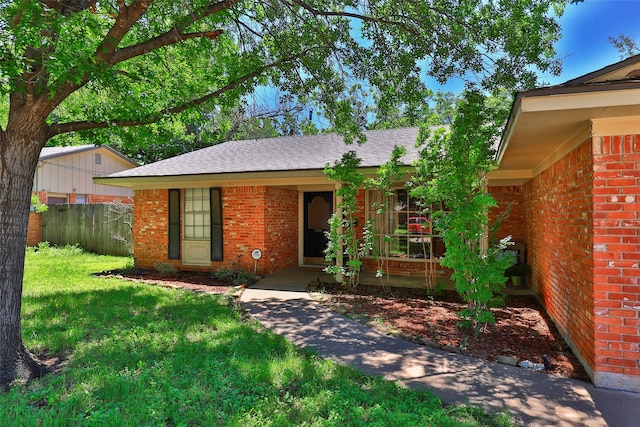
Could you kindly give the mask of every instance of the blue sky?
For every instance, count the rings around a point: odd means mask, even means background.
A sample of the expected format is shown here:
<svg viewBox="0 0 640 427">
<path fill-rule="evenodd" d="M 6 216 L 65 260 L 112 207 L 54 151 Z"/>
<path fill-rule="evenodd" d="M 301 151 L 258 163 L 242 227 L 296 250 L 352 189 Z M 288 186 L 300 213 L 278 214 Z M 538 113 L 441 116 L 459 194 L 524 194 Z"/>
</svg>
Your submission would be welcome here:
<svg viewBox="0 0 640 427">
<path fill-rule="evenodd" d="M 562 30 L 562 37 L 555 45 L 558 57 L 563 60 L 562 73 L 558 76 L 547 74 L 540 75 L 540 86 L 557 85 L 620 61 L 621 57 L 618 51 L 608 40 L 610 36 L 627 35 L 640 40 L 640 0 L 586 0 L 581 3 L 567 5 L 564 13 L 559 20 Z M 453 79 L 441 87 L 441 90 L 457 93 L 463 90 L 464 85 L 460 79 Z M 439 87 L 435 80 L 427 77 L 426 80 L 433 91 Z"/>
<path fill-rule="evenodd" d="M 636 38 L 640 38 L 640 0 L 586 0 L 582 3 L 568 5 L 563 16 L 559 19 L 562 29 L 562 38 L 556 45 L 558 56 L 563 59 L 563 71 L 559 77 L 543 76 L 546 83 L 557 84 L 564 82 L 620 61 L 619 53 L 608 40 L 608 37 L 623 34 Z"/>
</svg>

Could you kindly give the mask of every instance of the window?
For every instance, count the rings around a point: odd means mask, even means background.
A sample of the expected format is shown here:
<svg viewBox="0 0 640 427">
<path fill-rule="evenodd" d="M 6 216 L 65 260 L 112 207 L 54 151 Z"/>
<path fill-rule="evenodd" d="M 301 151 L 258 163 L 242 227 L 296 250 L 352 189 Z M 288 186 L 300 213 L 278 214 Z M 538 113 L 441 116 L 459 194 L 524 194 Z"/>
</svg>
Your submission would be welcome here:
<svg viewBox="0 0 640 427">
<path fill-rule="evenodd" d="M 209 240 L 211 236 L 211 212 L 210 189 L 206 188 L 195 188 L 191 189 L 185 189 L 184 194 L 184 236 L 185 240 Z"/>
<path fill-rule="evenodd" d="M 67 203 L 67 197 L 65 196 L 48 196 L 47 199 L 47 203 L 48 205 L 65 204 Z"/>
<path fill-rule="evenodd" d="M 83 194 L 76 194 L 75 200 L 75 204 L 87 204 L 87 195 Z"/>
<path fill-rule="evenodd" d="M 202 242 L 210 242 L 210 259 L 216 261 L 223 261 L 223 224 L 221 188 L 196 188 L 194 189 L 168 189 L 168 259 L 180 259 L 185 255 L 181 254 L 181 246 L 183 241 L 188 242 L 191 248 L 195 244 L 202 249 Z M 181 204 L 183 200 L 185 210 L 181 213 Z"/>
<path fill-rule="evenodd" d="M 395 189 L 391 195 L 386 196 L 378 191 L 369 190 L 369 209 L 368 218 L 374 222 L 373 228 L 374 238 L 379 255 L 383 257 L 418 259 L 440 258 L 444 253 L 444 246 L 441 239 L 433 234 L 431 223 L 431 209 L 422 207 L 418 199 L 410 197 L 408 191 L 404 189 Z"/>
</svg>

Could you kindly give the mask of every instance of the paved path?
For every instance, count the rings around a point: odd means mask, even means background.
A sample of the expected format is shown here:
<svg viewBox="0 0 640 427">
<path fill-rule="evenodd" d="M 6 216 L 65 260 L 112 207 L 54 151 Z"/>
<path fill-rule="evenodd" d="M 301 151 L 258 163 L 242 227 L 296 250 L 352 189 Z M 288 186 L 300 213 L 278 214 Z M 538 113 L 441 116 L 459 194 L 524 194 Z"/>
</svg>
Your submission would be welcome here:
<svg viewBox="0 0 640 427">
<path fill-rule="evenodd" d="M 575 380 L 555 377 L 523 369 L 436 350 L 382 334 L 323 307 L 308 296 L 302 283 L 296 283 L 296 277 L 288 277 L 293 282 L 288 285 L 276 280 L 263 281 L 244 291 L 241 300 L 244 306 L 260 323 L 301 346 L 315 348 L 319 355 L 354 367 L 367 373 L 398 381 L 409 387 L 429 390 L 446 402 L 478 405 L 495 412 L 506 410 L 514 417 L 525 423 L 537 426 L 604 426 L 621 427 L 640 426 L 640 394 L 595 388 L 591 384 Z"/>
</svg>

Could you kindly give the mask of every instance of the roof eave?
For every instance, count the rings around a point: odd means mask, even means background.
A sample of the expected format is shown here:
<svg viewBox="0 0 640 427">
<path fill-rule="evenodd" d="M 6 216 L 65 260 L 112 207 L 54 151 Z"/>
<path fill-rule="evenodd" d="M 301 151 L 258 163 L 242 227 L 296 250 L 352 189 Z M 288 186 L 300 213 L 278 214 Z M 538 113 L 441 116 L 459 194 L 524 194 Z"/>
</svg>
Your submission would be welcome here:
<svg viewBox="0 0 640 427">
<path fill-rule="evenodd" d="M 324 173 L 324 169 L 313 169 L 309 170 L 272 171 L 205 174 L 162 175 L 146 176 L 130 176 L 126 177 L 110 176 L 93 178 L 95 184 L 116 186 L 137 189 L 186 188 L 190 187 L 215 186 L 261 185 L 270 186 L 290 186 L 324 184 L 330 182 Z M 363 167 L 358 170 L 366 176 L 375 176 L 378 167 Z M 407 174 L 411 168 L 408 164 L 401 169 Z"/>
</svg>

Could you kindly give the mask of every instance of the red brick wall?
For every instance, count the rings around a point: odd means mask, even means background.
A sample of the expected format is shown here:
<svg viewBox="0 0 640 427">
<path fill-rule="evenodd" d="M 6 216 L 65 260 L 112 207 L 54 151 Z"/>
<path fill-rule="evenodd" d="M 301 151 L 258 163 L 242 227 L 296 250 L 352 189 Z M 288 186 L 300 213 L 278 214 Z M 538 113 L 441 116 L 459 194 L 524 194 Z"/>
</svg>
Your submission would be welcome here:
<svg viewBox="0 0 640 427">
<path fill-rule="evenodd" d="M 87 204 L 103 204 L 112 203 L 116 201 L 120 201 L 122 203 L 129 204 L 133 204 L 133 199 L 130 197 L 123 196 L 105 195 L 89 194 L 87 198 Z M 44 204 L 48 204 L 48 193 L 45 191 L 40 191 L 38 194 L 40 202 Z M 76 204 L 76 193 L 72 193 L 67 195 L 69 204 Z"/>
<path fill-rule="evenodd" d="M 249 271 L 254 271 L 254 261 L 251 256 L 252 250 L 257 248 L 263 252 L 263 257 L 257 262 L 257 274 L 262 275 L 298 265 L 298 191 L 260 186 L 222 187 L 223 225 L 223 261 L 213 261 L 210 267 L 187 266 L 188 270 L 214 270 L 221 267 L 238 268 Z M 179 269 L 183 268 L 180 260 L 168 260 L 168 190 L 143 190 L 135 192 L 134 213 L 134 254 L 136 265 L 141 268 L 152 269 L 155 262 L 171 262 Z"/>
<path fill-rule="evenodd" d="M 488 187 L 488 192 L 493 196 L 498 205 L 490 211 L 489 216 L 490 224 L 494 224 L 500 219 L 501 221 L 500 226 L 496 231 L 495 238 L 498 240 L 510 235 L 513 242 L 523 242 L 525 237 L 525 219 L 522 214 L 523 208 L 522 195 L 523 197 L 523 191 L 522 187 L 516 186 L 505 186 L 497 187 Z M 508 216 L 504 215 L 508 210 Z"/>
<path fill-rule="evenodd" d="M 103 195 L 89 194 L 87 204 L 106 204 L 116 202 L 120 202 L 124 204 L 132 204 L 134 200 L 130 197 L 120 196 L 107 195 Z M 70 203 L 75 203 L 73 202 L 70 201 Z"/>
<path fill-rule="evenodd" d="M 265 249 L 262 260 L 258 261 L 258 267 L 262 262 L 265 269 L 264 273 L 269 273 L 298 266 L 299 200 L 299 194 L 297 190 L 293 190 L 273 187 L 266 187 L 266 198 L 265 221 L 266 233 Z"/>
<path fill-rule="evenodd" d="M 524 185 L 522 212 L 525 220 L 528 262 L 532 267 L 532 286 L 563 335 L 573 348 L 588 372 L 594 368 L 595 360 L 594 346 L 595 332 L 593 312 L 593 263 L 592 258 L 593 236 L 593 180 L 593 164 L 591 152 L 591 142 L 587 141 Z"/>
<path fill-rule="evenodd" d="M 228 187 L 222 189 L 224 249 L 224 262 L 214 262 L 214 269 L 223 266 L 229 267 L 232 263 L 245 270 L 253 271 L 253 260 L 251 256 L 251 251 L 256 248 L 260 249 L 265 253 L 265 197 L 266 187 Z"/>
<path fill-rule="evenodd" d="M 640 135 L 629 136 L 599 137 L 593 139 L 594 167 L 594 247 L 595 357 L 596 382 L 610 387 L 640 390 L 640 285 L 638 281 L 640 277 L 640 236 L 638 232 L 640 222 Z M 621 376 L 636 376 L 635 386 L 628 387 L 621 384 L 631 382 Z"/>
<path fill-rule="evenodd" d="M 133 232 L 134 244 L 134 257 L 136 266 L 145 269 L 154 269 L 154 262 L 169 262 L 168 257 L 168 189 L 158 190 L 138 190 L 134 192 L 134 228 Z M 177 267 L 181 266 L 179 261 L 171 261 Z"/>
<path fill-rule="evenodd" d="M 36 246 L 41 240 L 41 213 L 31 212 L 29 214 L 27 234 L 27 239 L 26 246 Z"/>
<path fill-rule="evenodd" d="M 425 276 L 425 262 L 423 259 L 403 260 L 399 260 L 389 259 L 388 265 L 384 267 L 385 272 L 392 275 L 407 276 Z M 439 261 L 425 261 L 431 264 L 428 268 L 435 269 L 435 276 L 438 278 L 450 278 L 451 270 L 441 267 Z M 364 271 L 369 272 L 375 272 L 377 269 L 377 261 L 371 258 L 364 259 Z"/>
</svg>

